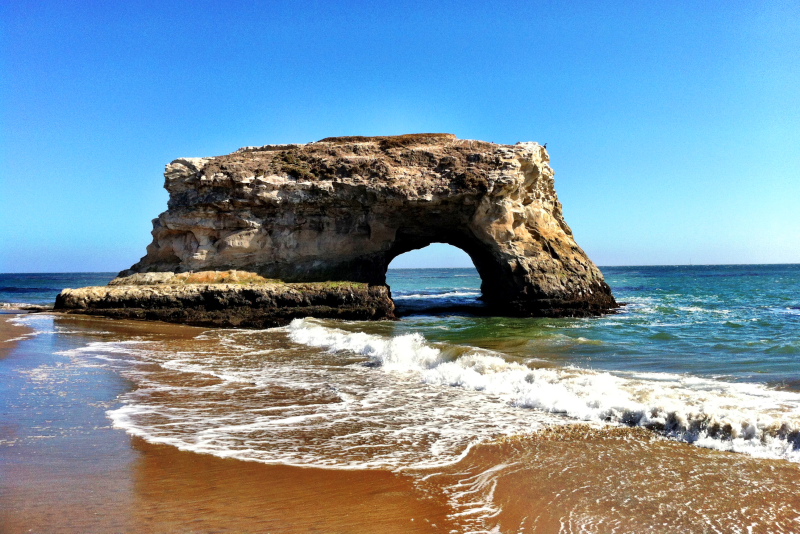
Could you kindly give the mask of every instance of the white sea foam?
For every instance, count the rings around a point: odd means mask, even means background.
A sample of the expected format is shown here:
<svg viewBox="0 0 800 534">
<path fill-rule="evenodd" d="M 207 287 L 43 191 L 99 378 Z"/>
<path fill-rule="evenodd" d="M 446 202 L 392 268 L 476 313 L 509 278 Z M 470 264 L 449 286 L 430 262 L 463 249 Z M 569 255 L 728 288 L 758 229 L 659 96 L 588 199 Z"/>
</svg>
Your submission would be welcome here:
<svg viewBox="0 0 800 534">
<path fill-rule="evenodd" d="M 320 449 L 323 464 L 334 466 L 417 466 L 452 462 L 469 444 L 497 435 L 522 433 L 563 419 L 642 426 L 705 447 L 746 453 L 755 456 L 800 461 L 800 393 L 775 390 L 762 385 L 662 373 L 612 373 L 573 368 L 535 368 L 490 351 L 430 343 L 417 333 L 391 337 L 333 328 L 318 320 L 295 320 L 287 328 L 268 331 L 208 331 L 197 338 L 217 343 L 209 351 L 174 352 L 153 341 L 96 341 L 61 353 L 68 356 L 93 358 L 126 367 L 126 372 L 142 386 L 124 400 L 128 405 L 110 414 L 117 425 L 131 432 L 193 450 L 244 458 L 306 465 L 321 460 L 286 434 L 326 429 L 320 436 L 343 433 Z M 235 403 L 220 421 L 210 414 L 205 394 L 253 388 L 267 394 L 277 387 L 287 388 L 291 403 L 272 411 L 269 402 L 256 402 L 239 413 Z M 160 369 L 206 378 L 206 382 L 181 388 L 155 381 L 142 367 L 141 362 L 157 363 Z M 192 391 L 198 402 L 181 408 L 153 402 L 152 391 Z M 307 352 L 286 361 L 287 348 L 270 345 L 283 334 L 297 346 L 322 349 L 328 353 L 306 364 Z M 25 316 L 15 320 L 47 333 L 56 331 L 51 317 Z M 284 444 L 260 451 L 248 436 L 255 431 L 273 437 L 259 441 Z M 194 428 L 195 438 L 187 437 L 174 429 Z M 371 454 L 354 453 L 370 444 Z M 415 441 L 415 448 L 403 448 L 404 441 Z"/>
<path fill-rule="evenodd" d="M 169 339 L 91 342 L 60 354 L 114 368 L 138 385 L 119 399 L 123 405 L 107 412 L 114 426 L 146 440 L 221 457 L 286 465 L 400 469 L 436 468 L 462 461 L 474 445 L 505 435 L 519 435 L 539 430 L 545 425 L 576 423 L 638 425 L 705 447 L 744 453 L 759 457 L 799 461 L 800 393 L 773 390 L 759 384 L 741 384 L 669 373 L 609 373 L 576 368 L 536 368 L 533 361 L 519 362 L 504 354 L 466 346 L 432 343 L 418 333 L 393 336 L 354 331 L 359 325 L 307 319 L 293 321 L 289 327 L 263 331 L 241 330 L 208 330 L 190 342 Z M 463 524 L 477 525 L 500 512 L 491 499 L 496 476 L 490 471 L 464 477 L 452 490 L 453 516 Z M 61 373 L 55 369 L 41 369 L 40 373 Z"/>
<path fill-rule="evenodd" d="M 29 327 L 33 332 L 20 337 L 24 338 L 44 334 L 52 334 L 56 333 L 56 328 L 51 316 L 39 314 L 21 314 L 12 316 L 7 320 L 15 325 Z"/>
<path fill-rule="evenodd" d="M 500 355 L 475 349 L 452 361 L 441 357 L 441 350 L 429 344 L 418 334 L 409 334 L 389 339 L 362 333 L 350 333 L 321 326 L 309 320 L 296 320 L 288 328 L 293 341 L 335 352 L 345 350 L 368 356 L 389 371 L 416 371 L 424 383 L 439 386 L 449 386 L 476 391 L 499 397 L 513 405 L 559 414 L 584 421 L 609 422 L 651 428 L 672 437 L 702 446 L 747 453 L 756 456 L 800 461 L 800 393 L 773 390 L 760 384 L 734 383 L 696 377 L 661 373 L 609 373 L 574 368 L 552 369 L 534 369 L 522 364 L 508 361 Z"/>
<path fill-rule="evenodd" d="M 679 306 L 675 309 L 685 312 L 696 313 L 713 313 L 718 314 L 727 315 L 731 313 L 731 311 L 726 309 L 720 309 L 706 308 L 695 306 Z"/>
<path fill-rule="evenodd" d="M 446 465 L 461 460 L 473 444 L 502 435 L 516 434 L 561 422 L 562 418 L 542 413 L 524 413 L 508 403 L 488 399 L 483 393 L 447 387 L 434 387 L 420 380 L 418 370 L 435 367 L 447 354 L 415 334 L 392 338 L 360 333 L 349 333 L 308 321 L 300 327 L 266 332 L 238 331 L 211 331 L 203 334 L 203 341 L 215 342 L 213 351 L 176 352 L 158 343 L 151 345 L 94 344 L 79 351 L 83 356 L 128 358 L 132 355 L 158 366 L 131 366 L 126 373 L 139 387 L 121 398 L 124 405 L 107 413 L 116 427 L 153 442 L 169 444 L 182 449 L 247 460 L 295 465 L 319 465 L 337 468 L 425 468 Z M 160 378 L 167 371 L 195 378 L 188 380 Z M 334 353 L 319 352 L 316 348 L 334 349 Z M 287 333 L 296 340 L 288 347 Z M 259 357 L 250 356 L 260 346 Z"/>
<path fill-rule="evenodd" d="M 45 314 L 21 314 L 10 317 L 9 322 L 19 326 L 24 326 L 32 330 L 12 339 L 5 340 L 8 342 L 24 341 L 42 335 L 47 335 L 60 334 L 64 335 L 71 334 L 79 334 L 84 332 L 76 330 L 70 330 L 58 325 L 54 323 L 52 316 Z"/>
<path fill-rule="evenodd" d="M 8 343 L 16 342 L 25 340 L 30 338 L 36 335 L 35 333 L 29 333 L 24 335 L 16 337 L 3 340 L 3 342 Z"/>
<path fill-rule="evenodd" d="M 427 344 L 421 334 L 416 333 L 387 338 L 360 332 L 351 333 L 316 325 L 304 319 L 293 320 L 289 328 L 290 338 L 295 342 L 315 347 L 322 347 L 334 352 L 344 350 L 369 357 L 386 370 L 408 371 L 431 367 L 440 361 L 441 354 L 440 350 Z"/>
</svg>

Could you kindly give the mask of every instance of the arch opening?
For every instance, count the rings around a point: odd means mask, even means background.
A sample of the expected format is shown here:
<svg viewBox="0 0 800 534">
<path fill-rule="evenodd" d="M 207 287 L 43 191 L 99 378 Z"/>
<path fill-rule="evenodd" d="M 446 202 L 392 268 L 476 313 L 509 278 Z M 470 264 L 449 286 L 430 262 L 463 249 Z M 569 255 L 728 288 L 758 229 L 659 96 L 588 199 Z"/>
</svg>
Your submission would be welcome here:
<svg viewBox="0 0 800 534">
<path fill-rule="evenodd" d="M 443 242 L 433 242 L 422 247 L 413 249 L 396 255 L 390 260 L 386 274 L 386 283 L 391 289 L 398 316 L 424 314 L 487 314 L 487 305 L 482 296 L 482 279 L 470 255 L 460 248 Z"/>
</svg>

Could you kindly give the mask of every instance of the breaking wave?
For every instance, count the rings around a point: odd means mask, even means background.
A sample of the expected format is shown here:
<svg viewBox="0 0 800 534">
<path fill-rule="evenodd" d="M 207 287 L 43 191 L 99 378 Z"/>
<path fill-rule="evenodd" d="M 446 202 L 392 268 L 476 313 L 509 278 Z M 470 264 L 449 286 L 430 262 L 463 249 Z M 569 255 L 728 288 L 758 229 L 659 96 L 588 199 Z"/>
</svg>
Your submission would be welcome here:
<svg viewBox="0 0 800 534">
<path fill-rule="evenodd" d="M 558 369 L 538 369 L 519 362 L 509 361 L 500 354 L 474 348 L 456 356 L 428 342 L 418 333 L 389 338 L 363 333 L 351 333 L 323 326 L 307 319 L 293 321 L 288 328 L 293 341 L 333 352 L 348 351 L 368 357 L 372 363 L 386 370 L 417 373 L 423 383 L 438 386 L 447 386 L 481 392 L 493 397 L 500 397 L 510 405 L 563 415 L 576 420 L 646 427 L 675 439 L 714 449 L 745 453 L 758 457 L 800 461 L 800 393 L 778 391 L 759 384 L 727 382 L 691 376 L 662 373 L 608 373 L 570 367 Z"/>
</svg>

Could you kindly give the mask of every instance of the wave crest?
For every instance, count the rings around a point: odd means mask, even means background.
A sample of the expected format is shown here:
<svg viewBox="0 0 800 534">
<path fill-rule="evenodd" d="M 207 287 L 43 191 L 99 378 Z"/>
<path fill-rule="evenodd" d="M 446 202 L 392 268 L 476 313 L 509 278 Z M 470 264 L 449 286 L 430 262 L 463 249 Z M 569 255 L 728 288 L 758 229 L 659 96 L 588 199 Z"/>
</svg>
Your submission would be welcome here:
<svg viewBox="0 0 800 534">
<path fill-rule="evenodd" d="M 418 333 L 389 338 L 363 333 L 351 333 L 319 325 L 307 319 L 292 321 L 288 328 L 292 341 L 336 352 L 348 351 L 367 356 L 371 362 L 387 371 L 417 372 L 422 381 L 430 385 L 456 387 L 477 391 L 501 398 L 512 405 L 563 415 L 576 420 L 644 427 L 678 440 L 709 448 L 746 453 L 759 457 L 782 458 L 800 462 L 800 393 L 773 390 L 758 384 L 725 382 L 691 376 L 662 373 L 609 373 L 569 367 L 560 369 L 532 368 L 522 363 L 509 361 L 500 354 L 472 348 L 453 358 L 446 357 L 442 349 L 429 343 Z"/>
</svg>

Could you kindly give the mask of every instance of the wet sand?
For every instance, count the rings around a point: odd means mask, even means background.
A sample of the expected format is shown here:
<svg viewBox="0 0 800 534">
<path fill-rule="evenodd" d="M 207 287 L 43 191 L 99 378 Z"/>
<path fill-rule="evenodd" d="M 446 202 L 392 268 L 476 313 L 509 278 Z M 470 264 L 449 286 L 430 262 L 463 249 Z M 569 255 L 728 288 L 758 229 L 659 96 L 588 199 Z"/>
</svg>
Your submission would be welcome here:
<svg viewBox="0 0 800 534">
<path fill-rule="evenodd" d="M 5 311 L 0 314 L 0 360 L 8 355 L 17 345 L 21 337 L 32 332 L 30 328 L 12 323 L 8 319 L 25 312 Z"/>
<path fill-rule="evenodd" d="M 800 465 L 704 449 L 663 439 L 643 429 L 570 425 L 475 447 L 461 462 L 446 469 L 402 475 L 384 471 L 336 470 L 268 465 L 181 451 L 171 446 L 151 444 L 112 428 L 104 413 L 131 384 L 101 366 L 60 377 L 59 388 L 49 396 L 34 387 L 33 392 L 43 403 L 32 407 L 14 399 L 4 404 L 0 430 L 0 533 L 37 532 L 322 532 L 329 533 L 460 532 L 496 528 L 500 532 L 800 532 Z M 124 340 L 132 336 L 192 342 L 201 329 L 176 325 L 67 316 L 58 321 L 69 330 L 102 331 Z M 6 346 L 6 357 L 0 360 L 0 378 L 28 376 L 35 387 L 37 375 L 20 374 L 19 369 L 44 367 L 59 347 L 37 337 Z M 20 336 L 26 329 L 8 324 L 0 315 L 0 330 L 6 339 Z M 5 388 L 3 394 L 22 398 L 26 391 Z M 85 343 L 82 335 L 72 343 Z"/>
<path fill-rule="evenodd" d="M 6 429 L 0 428 L 0 531 L 4 534 L 27 532 L 67 533 L 114 532 L 293 532 L 362 533 L 449 532 L 453 525 L 445 518 L 450 511 L 444 497 L 432 497 L 415 488 L 411 477 L 380 471 L 315 469 L 259 464 L 181 451 L 169 446 L 150 444 L 107 426 L 109 421 L 103 421 L 103 410 L 112 399 L 106 399 L 98 411 L 91 399 L 70 399 L 67 417 L 77 418 L 83 426 L 77 436 L 44 435 L 40 441 L 12 438 L 44 432 L 25 420 L 6 421 Z M 128 334 L 132 332 L 189 337 L 197 334 L 196 329 L 155 323 L 118 322 L 82 317 L 70 321 L 74 324 Z M 19 336 L 24 328 L 8 324 L 5 317 L 0 317 L 1 346 L 8 348 L 9 360 L 25 360 L 24 343 L 15 350 L 2 341 Z M 64 406 L 53 407 L 53 417 L 64 417 Z"/>
<path fill-rule="evenodd" d="M 800 465 L 781 460 L 761 460 L 742 454 L 715 451 L 669 440 L 641 428 L 596 428 L 584 424 L 550 428 L 530 436 L 510 438 L 477 447 L 459 464 L 428 478 L 430 483 L 447 487 L 451 493 L 462 493 L 461 501 L 473 503 L 458 510 L 465 519 L 478 514 L 469 512 L 483 505 L 484 497 L 490 494 L 493 517 L 488 523 L 502 532 L 649 532 L 711 532 L 800 533 Z"/>
<path fill-rule="evenodd" d="M 134 438 L 135 459 L 121 458 L 118 465 L 110 465 L 95 474 L 72 466 L 67 458 L 41 466 L 27 464 L 3 470 L 0 518 L 1 532 L 261 532 L 290 533 L 299 532 L 356 533 L 449 532 L 445 502 L 427 498 L 414 488 L 410 478 L 380 471 L 343 471 L 275 466 L 224 459 L 181 451 L 169 446 L 152 445 Z"/>
</svg>

